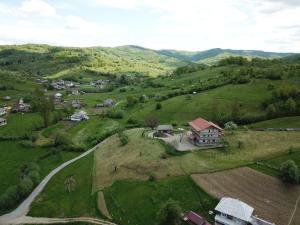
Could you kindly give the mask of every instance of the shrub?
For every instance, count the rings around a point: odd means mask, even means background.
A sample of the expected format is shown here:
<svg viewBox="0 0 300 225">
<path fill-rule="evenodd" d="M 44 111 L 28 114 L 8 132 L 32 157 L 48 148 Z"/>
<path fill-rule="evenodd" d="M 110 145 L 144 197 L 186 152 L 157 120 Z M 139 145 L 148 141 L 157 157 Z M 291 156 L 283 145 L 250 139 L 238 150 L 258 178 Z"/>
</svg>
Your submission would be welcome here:
<svg viewBox="0 0 300 225">
<path fill-rule="evenodd" d="M 128 142 L 129 140 L 127 135 L 123 132 L 119 132 L 118 134 L 121 145 L 122 146 L 126 146 L 124 145 L 128 144 Z"/>
<path fill-rule="evenodd" d="M 224 124 L 226 132 L 227 131 L 231 131 L 232 132 L 238 129 L 237 123 L 236 125 L 233 121 L 229 121 L 231 122 L 228 122 Z"/>
<path fill-rule="evenodd" d="M 294 183 L 298 181 L 298 168 L 294 161 L 290 160 L 288 160 L 281 164 L 280 171 L 280 177 L 285 181 L 292 183 Z"/>
<path fill-rule="evenodd" d="M 20 142 L 20 143 L 23 147 L 28 148 L 33 148 L 35 146 L 33 142 L 29 140 L 23 140 L 21 141 Z"/>
<path fill-rule="evenodd" d="M 159 101 L 156 105 L 156 110 L 160 110 L 162 107 L 161 103 Z"/>
<path fill-rule="evenodd" d="M 37 170 L 34 170 L 30 171 L 27 175 L 32 181 L 34 185 L 37 185 L 39 183 L 40 175 L 38 171 Z"/>
<path fill-rule="evenodd" d="M 0 208 L 3 209 L 8 209 L 14 206 L 20 198 L 19 191 L 18 192 L 18 187 L 19 186 L 15 185 L 10 187 L 1 195 L 0 200 Z"/>
<path fill-rule="evenodd" d="M 150 174 L 148 180 L 149 181 L 154 182 L 152 181 L 156 181 L 157 178 L 156 177 L 154 174 Z"/>
<path fill-rule="evenodd" d="M 23 177 L 25 178 L 21 179 L 18 185 L 18 190 L 21 197 L 25 197 L 26 196 L 31 192 L 34 186 L 34 184 L 32 180 L 28 177 Z"/>
<path fill-rule="evenodd" d="M 180 224 L 182 210 L 178 202 L 171 199 L 170 199 L 164 203 L 161 207 L 157 215 L 158 224 L 161 225 L 175 225 Z"/>
<path fill-rule="evenodd" d="M 105 111 L 101 114 L 105 117 L 111 118 L 114 119 L 122 119 L 123 117 L 124 116 L 122 111 L 114 109 L 110 109 Z"/>
</svg>

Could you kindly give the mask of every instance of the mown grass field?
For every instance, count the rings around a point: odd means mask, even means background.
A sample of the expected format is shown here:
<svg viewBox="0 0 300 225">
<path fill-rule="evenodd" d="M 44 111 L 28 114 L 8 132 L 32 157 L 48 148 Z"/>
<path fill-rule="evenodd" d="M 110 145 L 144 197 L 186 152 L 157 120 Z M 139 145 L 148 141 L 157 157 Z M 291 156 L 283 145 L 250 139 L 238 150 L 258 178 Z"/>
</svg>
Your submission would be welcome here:
<svg viewBox="0 0 300 225">
<path fill-rule="evenodd" d="M 176 176 L 194 173 L 201 173 L 217 171 L 252 164 L 257 161 L 267 159 L 285 154 L 291 146 L 300 147 L 299 139 L 300 133 L 296 132 L 273 132 L 251 131 L 240 131 L 233 134 L 225 135 L 230 144 L 229 148 L 225 150 L 220 149 L 189 152 L 180 156 L 172 156 L 165 159 L 161 157 L 165 152 L 165 148 L 157 140 L 141 138 L 142 129 L 133 129 L 125 132 L 129 138 L 129 143 L 121 147 L 119 139 L 116 135 L 108 139 L 99 149 L 95 151 L 94 184 L 94 191 L 102 190 L 105 187 L 112 185 L 114 181 L 118 180 L 129 179 L 147 180 L 151 174 L 160 179 L 170 176 Z M 239 142 L 243 143 L 241 148 L 237 147 Z M 114 165 L 117 165 L 118 169 L 114 172 Z"/>
<path fill-rule="evenodd" d="M 104 189 L 105 198 L 111 215 L 116 223 L 127 225 L 151 225 L 156 223 L 156 215 L 163 203 L 169 199 L 172 199 L 178 201 L 183 211 L 193 210 L 211 221 L 213 218 L 208 213 L 209 210 L 213 210 L 217 203 L 217 200 L 213 198 L 196 186 L 189 176 L 182 176 L 184 177 L 169 178 L 164 180 L 151 182 L 152 181 L 146 181 L 142 182 L 136 181 L 119 181 L 114 183 L 111 187 Z"/>
<path fill-rule="evenodd" d="M 56 175 L 49 183 L 41 194 L 37 198 L 32 205 L 29 215 L 31 216 L 44 217 L 68 217 L 91 216 L 97 216 L 98 214 L 96 207 L 96 195 L 91 193 L 92 185 L 92 174 L 93 158 L 93 154 L 91 154 L 86 157 L 72 164 L 65 168 Z M 75 190 L 69 193 L 65 189 L 64 183 L 66 178 L 71 175 L 73 175 L 76 181 Z"/>
</svg>

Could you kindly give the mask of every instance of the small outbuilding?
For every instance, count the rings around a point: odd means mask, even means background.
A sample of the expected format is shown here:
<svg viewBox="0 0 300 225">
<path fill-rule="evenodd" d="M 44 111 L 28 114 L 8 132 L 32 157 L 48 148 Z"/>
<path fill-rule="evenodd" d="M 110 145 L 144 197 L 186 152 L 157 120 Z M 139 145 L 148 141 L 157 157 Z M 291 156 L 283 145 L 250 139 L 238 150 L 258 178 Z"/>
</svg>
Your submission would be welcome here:
<svg viewBox="0 0 300 225">
<path fill-rule="evenodd" d="M 168 134 L 172 133 L 173 129 L 173 126 L 171 125 L 159 125 L 157 128 L 157 132 L 162 133 L 168 133 Z"/>
<path fill-rule="evenodd" d="M 185 221 L 192 225 L 212 225 L 209 223 L 199 215 L 196 213 L 192 211 L 191 211 L 187 213 L 186 213 L 183 219 Z"/>
<path fill-rule="evenodd" d="M 3 126 L 7 124 L 7 123 L 6 119 L 2 118 L 0 118 L 0 126 Z"/>
<path fill-rule="evenodd" d="M 106 107 L 110 107 L 114 106 L 115 103 L 113 99 L 107 99 L 103 102 L 103 106 Z"/>
<path fill-rule="evenodd" d="M 81 100 L 73 100 L 72 103 L 72 107 L 75 109 L 80 109 L 82 106 L 81 102 L 79 101 Z"/>
</svg>

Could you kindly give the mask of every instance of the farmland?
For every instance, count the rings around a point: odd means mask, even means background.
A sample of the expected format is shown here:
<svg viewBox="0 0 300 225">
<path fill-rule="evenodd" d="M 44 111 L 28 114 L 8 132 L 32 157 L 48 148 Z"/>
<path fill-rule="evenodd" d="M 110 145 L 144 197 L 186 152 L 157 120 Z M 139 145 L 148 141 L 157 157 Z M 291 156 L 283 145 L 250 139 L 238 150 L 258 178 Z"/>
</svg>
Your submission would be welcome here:
<svg viewBox="0 0 300 225">
<path fill-rule="evenodd" d="M 217 198 L 227 196 L 239 199 L 254 207 L 256 214 L 261 217 L 267 219 L 265 220 L 276 222 L 276 224 L 281 225 L 287 224 L 289 220 L 297 198 L 300 194 L 300 187 L 298 186 L 287 185 L 278 179 L 260 173 L 248 168 L 241 168 L 232 170 L 210 174 L 199 174 L 192 175 L 193 180 L 206 191 Z M 297 224 L 300 220 L 297 214 L 293 224 Z"/>
<path fill-rule="evenodd" d="M 211 66 L 219 58 L 227 57 L 231 52 L 214 54 L 206 59 L 180 53 L 161 52 L 132 46 L 113 48 L 63 48 L 39 45 L 24 45 L 12 50 L 8 46 L 0 48 L 0 75 L 5 78 L 5 85 L 0 84 L 0 106 L 14 106 L 21 97 L 26 103 L 35 104 L 36 99 L 35 93 L 36 87 L 40 87 L 46 99 L 52 99 L 54 94 L 61 93 L 63 100 L 51 109 L 49 124 L 45 124 L 42 110 L 35 108 L 29 113 L 8 113 L 2 117 L 6 118 L 8 124 L 0 128 L 0 157 L 4 159 L 0 164 L 0 179 L 4 181 L 0 189 L 0 197 L 10 187 L 18 184 L 19 179 L 23 179 L 22 167 L 34 161 L 39 167 L 40 180 L 55 167 L 89 149 L 105 139 L 94 153 L 68 166 L 55 175 L 32 205 L 29 215 L 39 217 L 104 217 L 109 213 L 112 221 L 121 224 L 153 224 L 157 222 L 156 215 L 163 202 L 171 198 L 177 201 L 184 211 L 194 210 L 211 222 L 214 218 L 208 212 L 214 208 L 219 198 L 226 194 L 239 197 L 230 192 L 230 185 L 224 183 L 226 193 L 217 194 L 209 191 L 206 185 L 210 185 L 220 177 L 219 172 L 229 176 L 223 182 L 241 179 L 241 184 L 245 178 L 249 187 L 266 180 L 279 199 L 267 199 L 275 202 L 275 211 L 280 209 L 279 202 L 288 207 L 282 211 L 282 221 L 262 209 L 268 205 L 262 200 L 253 205 L 261 215 L 272 221 L 285 222 L 294 202 L 298 190 L 298 186 L 291 187 L 292 195 L 286 198 L 284 191 L 290 191 L 276 177 L 282 162 L 292 158 L 299 167 L 300 132 L 263 130 L 267 128 L 299 128 L 300 102 L 298 87 L 300 83 L 298 72 L 298 63 L 281 60 L 264 60 L 242 61 L 238 58 L 227 61 Z M 225 146 L 221 148 L 184 152 L 177 152 L 171 147 L 158 140 L 150 138 L 142 134 L 150 132 L 149 120 L 154 119 L 159 124 L 172 124 L 177 132 L 179 127 L 188 132 L 187 122 L 199 117 L 213 121 L 223 127 L 226 122 L 233 121 L 238 124 L 238 129 L 233 131 L 224 131 L 223 139 Z M 71 107 L 72 100 L 80 100 L 84 111 L 88 112 L 89 120 L 77 122 L 70 121 L 70 117 L 76 110 Z M 59 79 L 74 83 L 80 95 L 73 94 L 71 88 L 56 90 L 51 84 Z M 113 99 L 115 105 L 111 107 L 95 106 L 107 99 Z M 65 183 L 70 177 L 75 179 L 75 190 L 68 190 Z M 246 192 L 241 197 L 250 204 L 258 199 Z M 247 169 L 237 169 L 241 174 L 228 170 L 242 167 L 250 167 L 258 171 Z M 103 88 L 92 83 L 99 80 L 104 81 Z M 198 176 L 206 182 L 197 187 Z M 186 57 L 193 57 L 191 62 L 179 60 Z M 263 194 L 255 187 L 253 193 L 262 196 Z M 3 96 L 12 96 L 11 100 L 4 100 Z M 126 137 L 126 144 L 122 143 L 121 136 Z M 194 63 L 202 60 L 206 65 Z M 6 212 L 17 205 L 0 212 Z M 232 191 L 241 189 L 234 186 Z"/>
</svg>

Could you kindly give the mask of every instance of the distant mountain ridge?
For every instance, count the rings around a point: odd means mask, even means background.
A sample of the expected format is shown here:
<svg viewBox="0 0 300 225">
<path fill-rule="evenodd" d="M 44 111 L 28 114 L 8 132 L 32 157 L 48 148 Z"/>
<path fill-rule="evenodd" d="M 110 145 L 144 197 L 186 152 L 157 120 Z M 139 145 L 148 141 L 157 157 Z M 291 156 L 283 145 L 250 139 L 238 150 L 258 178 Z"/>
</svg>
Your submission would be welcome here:
<svg viewBox="0 0 300 225">
<path fill-rule="evenodd" d="M 290 56 L 294 54 L 295 53 L 285 53 L 271 52 L 267 52 L 259 50 L 235 50 L 229 49 L 213 48 L 215 49 L 211 49 L 203 51 L 190 52 L 186 51 L 168 50 L 158 50 L 157 52 L 159 53 L 167 56 L 176 58 L 180 60 L 187 61 L 203 63 L 211 64 L 216 62 L 223 58 L 225 58 L 231 56 L 241 56 L 251 58 L 257 57 L 262 58 L 280 58 Z"/>
<path fill-rule="evenodd" d="M 193 64 L 199 64 L 214 65 L 220 60 L 232 56 L 241 56 L 249 58 L 259 57 L 268 59 L 273 58 L 291 57 L 290 61 L 295 60 L 299 60 L 297 55 L 292 53 L 287 53 L 267 52 L 256 50 L 237 50 L 216 48 L 204 51 L 188 51 L 170 50 L 166 49 L 162 50 L 155 50 L 134 45 L 127 45 L 115 47 L 102 47 L 100 46 L 83 48 L 69 47 L 60 47 L 47 45 L 29 44 L 24 45 L 0 45 L 0 70 L 4 70 L 17 71 L 24 74 L 35 74 L 40 76 L 55 77 L 88 71 L 95 73 L 132 74 L 150 76 L 154 76 L 171 74 L 176 68 Z"/>
</svg>

